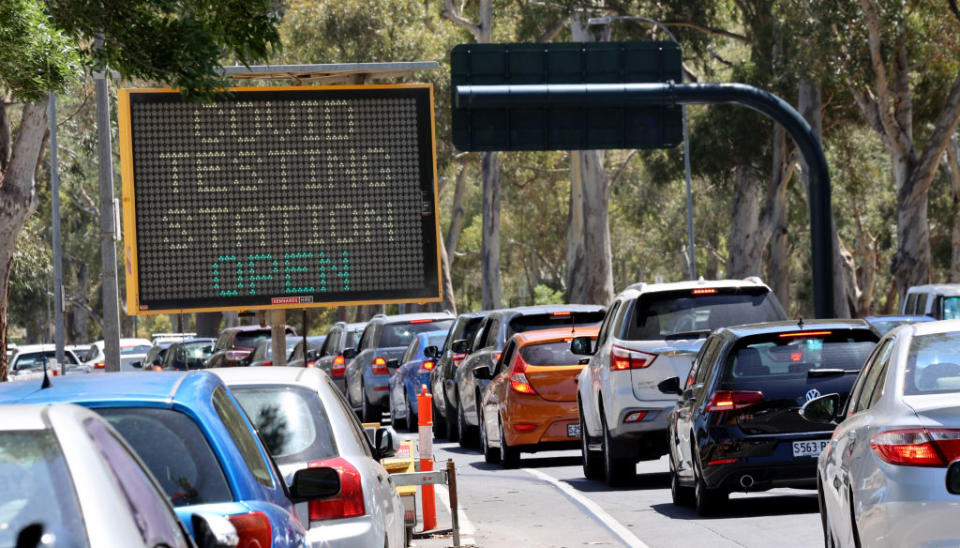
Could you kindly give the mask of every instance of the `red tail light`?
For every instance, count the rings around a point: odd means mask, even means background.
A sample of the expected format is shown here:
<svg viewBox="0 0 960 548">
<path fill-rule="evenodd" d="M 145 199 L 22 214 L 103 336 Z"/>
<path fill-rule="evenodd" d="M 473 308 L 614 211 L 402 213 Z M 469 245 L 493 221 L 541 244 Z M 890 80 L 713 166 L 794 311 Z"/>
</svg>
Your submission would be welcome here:
<svg viewBox="0 0 960 548">
<path fill-rule="evenodd" d="M 714 466 L 718 465 L 731 464 L 736 462 L 738 458 L 723 458 L 725 459 L 720 459 L 706 462 L 708 466 Z"/>
<path fill-rule="evenodd" d="M 712 295 L 718 292 L 716 288 L 704 288 L 702 289 L 695 289 L 691 291 L 691 294 L 695 296 L 706 295 Z"/>
<path fill-rule="evenodd" d="M 345 373 L 345 358 L 341 355 L 339 355 L 334 358 L 331 369 L 331 377 L 335 378 L 339 378 L 344 377 Z"/>
<path fill-rule="evenodd" d="M 266 366 L 272 366 L 272 361 L 266 361 L 261 365 Z"/>
<path fill-rule="evenodd" d="M 309 521 L 316 521 L 365 515 L 365 507 L 360 472 L 346 460 L 340 457 L 336 457 L 328 459 L 309 463 L 308 467 L 331 467 L 339 472 L 341 487 L 340 493 L 336 498 L 325 500 L 309 502 Z"/>
<path fill-rule="evenodd" d="M 158 365 L 155 365 L 153 368 L 154 371 L 158 372 L 162 371 L 162 366 Z"/>
<path fill-rule="evenodd" d="M 104 369 L 105 367 L 105 362 L 96 362 L 93 366 L 94 369 Z"/>
<path fill-rule="evenodd" d="M 951 462 L 960 458 L 960 430 L 950 429 L 927 429 L 918 427 L 912 428 L 884 431 L 875 435 L 870 440 L 871 449 L 883 460 L 891 464 L 900 465 L 930 467 L 945 467 Z"/>
<path fill-rule="evenodd" d="M 764 401 L 763 393 L 759 391 L 717 391 L 713 395 L 706 409 L 708 412 L 717 412 L 739 410 L 746 408 Z"/>
<path fill-rule="evenodd" d="M 435 367 L 435 362 L 430 360 L 425 360 L 422 364 L 420 368 L 421 371 L 430 371 L 434 369 Z"/>
<path fill-rule="evenodd" d="M 51 371 L 50 371 L 52 375 L 53 376 L 55 377 L 59 375 L 59 371 L 58 370 L 54 368 L 55 369 L 51 369 Z"/>
<path fill-rule="evenodd" d="M 238 349 L 228 350 L 225 354 L 225 359 L 232 361 L 238 361 L 243 359 L 247 357 L 254 349 L 240 348 L 236 348 Z"/>
<path fill-rule="evenodd" d="M 514 423 L 513 426 L 514 430 L 518 432 L 532 432 L 537 428 L 538 424 L 528 423 Z"/>
<path fill-rule="evenodd" d="M 253 511 L 248 513 L 228 516 L 229 521 L 233 524 L 237 532 L 239 542 L 236 548 L 266 548 L 270 547 L 272 538 L 270 521 L 265 513 L 257 511 Z"/>
<path fill-rule="evenodd" d="M 525 375 L 527 365 L 518 353 L 510 378 L 510 385 L 511 389 L 518 393 L 532 395 L 537 394 L 536 390 L 532 387 Z"/>
<path fill-rule="evenodd" d="M 384 375 L 389 374 L 387 366 L 387 362 L 385 358 L 381 357 L 376 357 L 373 361 L 371 365 L 372 373 L 376 375 Z"/>
<path fill-rule="evenodd" d="M 637 351 L 614 345 L 611 349 L 610 362 L 610 367 L 613 371 L 632 369 L 643 369 L 649 367 L 656 359 L 658 355 Z"/>
<path fill-rule="evenodd" d="M 459 366 L 465 358 L 467 354 L 457 353 L 453 353 L 451 357 L 454 367 L 459 367 Z"/>
<path fill-rule="evenodd" d="M 314 368 L 316 363 L 315 361 L 310 361 L 306 363 L 306 367 L 309 368 Z"/>
<path fill-rule="evenodd" d="M 413 324 L 431 323 L 435 320 L 431 319 L 417 319 L 415 320 L 411 320 L 410 323 Z"/>
</svg>

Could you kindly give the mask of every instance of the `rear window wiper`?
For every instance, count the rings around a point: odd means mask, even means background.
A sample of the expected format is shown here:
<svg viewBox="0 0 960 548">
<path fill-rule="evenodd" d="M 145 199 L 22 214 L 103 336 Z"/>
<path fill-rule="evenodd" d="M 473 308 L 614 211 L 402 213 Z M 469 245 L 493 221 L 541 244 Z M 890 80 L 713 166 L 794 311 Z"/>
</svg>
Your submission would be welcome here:
<svg viewBox="0 0 960 548">
<path fill-rule="evenodd" d="M 849 373 L 859 373 L 859 370 L 848 370 L 837 368 L 816 368 L 808 370 L 807 375 L 809 377 L 821 377 L 826 376 L 841 375 Z"/>
<path fill-rule="evenodd" d="M 707 336 L 712 332 L 708 328 L 703 330 L 698 330 L 683 332 L 678 332 L 669 334 L 664 336 L 664 340 L 683 339 L 696 339 Z"/>
</svg>

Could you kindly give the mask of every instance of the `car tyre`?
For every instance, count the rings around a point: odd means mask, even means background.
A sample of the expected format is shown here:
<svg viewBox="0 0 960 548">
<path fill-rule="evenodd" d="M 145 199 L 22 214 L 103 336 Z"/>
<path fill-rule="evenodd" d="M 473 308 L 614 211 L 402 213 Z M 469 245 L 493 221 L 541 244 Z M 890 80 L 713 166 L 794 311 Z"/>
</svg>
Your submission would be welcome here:
<svg viewBox="0 0 960 548">
<path fill-rule="evenodd" d="M 695 465 L 694 470 L 695 476 L 694 499 L 695 507 L 698 514 L 705 517 L 713 515 L 718 511 L 721 504 L 727 497 L 727 493 L 720 489 L 710 489 L 706 484 L 703 478 L 699 461 L 699 456 L 695 456 Z"/>
<path fill-rule="evenodd" d="M 486 430 L 486 428 L 483 416 L 481 411 L 481 420 L 479 428 L 481 447 L 485 462 L 489 464 L 496 464 L 500 462 L 500 452 L 496 449 L 490 447 Z"/>
<path fill-rule="evenodd" d="M 674 505 L 683 506 L 689 506 L 693 501 L 693 494 L 691 488 L 681 484 L 673 456 L 671 451 L 668 457 L 669 463 L 670 484 L 672 501 Z"/>
<path fill-rule="evenodd" d="M 399 431 L 401 420 L 396 415 L 396 409 L 394 405 L 391 405 L 390 412 L 391 425 L 394 429 Z M 405 427 L 409 423 L 409 417 L 404 422 Z"/>
<path fill-rule="evenodd" d="M 619 458 L 614 456 L 614 441 L 611 436 L 601 409 L 601 422 L 603 439 L 602 442 L 602 454 L 604 466 L 604 477 L 605 481 L 609 486 L 613 487 L 625 485 L 634 479 L 636 474 L 636 464 L 631 458 Z"/>
<path fill-rule="evenodd" d="M 434 438 L 443 438 L 447 428 L 446 421 L 440 414 L 438 405 L 434 404 L 431 405 L 432 421 L 433 422 L 432 429 Z M 434 395 L 432 401 L 436 402 L 438 396 Z"/>
<path fill-rule="evenodd" d="M 369 403 L 363 386 L 361 384 L 361 420 L 365 423 L 371 423 L 380 422 L 382 418 L 382 414 L 378 406 Z"/>
<path fill-rule="evenodd" d="M 519 467 L 520 462 L 520 453 L 518 449 L 514 447 L 510 447 L 507 442 L 504 433 L 502 417 L 498 422 L 499 429 L 500 443 L 499 451 L 501 464 L 504 468 L 510 469 Z"/>
<path fill-rule="evenodd" d="M 451 442 L 459 441 L 459 434 L 457 424 L 454 420 L 456 413 L 455 407 L 453 405 L 447 397 L 444 391 L 442 395 L 446 418 L 445 421 L 445 432 L 447 440 Z"/>
<path fill-rule="evenodd" d="M 578 405 L 579 418 L 581 429 L 581 451 L 583 471 L 585 478 L 593 480 L 597 480 L 604 477 L 604 466 L 602 453 L 597 451 L 593 451 L 588 448 L 591 441 L 588 433 L 586 427 L 582 405 Z"/>
<path fill-rule="evenodd" d="M 461 448 L 470 448 L 475 446 L 473 432 L 472 433 L 470 427 L 466 422 L 465 415 L 461 401 L 457 408 L 458 443 Z"/>
<path fill-rule="evenodd" d="M 417 433 L 419 430 L 419 425 L 418 414 L 413 413 L 413 406 L 408 394 L 405 393 L 405 396 L 407 404 L 406 428 L 409 433 Z"/>
<path fill-rule="evenodd" d="M 822 485 L 818 474 L 817 484 L 818 498 L 818 504 L 822 527 L 824 535 L 824 548 L 837 548 L 837 543 L 833 535 L 832 528 L 825 503 Z"/>
</svg>

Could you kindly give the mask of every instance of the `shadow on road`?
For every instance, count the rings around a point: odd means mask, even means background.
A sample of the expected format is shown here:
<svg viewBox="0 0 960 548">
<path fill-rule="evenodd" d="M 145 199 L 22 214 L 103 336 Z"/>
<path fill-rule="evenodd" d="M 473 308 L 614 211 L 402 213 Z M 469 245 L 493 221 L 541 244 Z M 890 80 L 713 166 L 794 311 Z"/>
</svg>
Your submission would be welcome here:
<svg viewBox="0 0 960 548">
<path fill-rule="evenodd" d="M 664 489 L 669 488 L 669 473 L 648 473 L 646 474 L 639 474 L 631 481 L 621 486 L 613 487 L 608 486 L 605 482 L 597 480 L 590 480 L 585 478 L 567 479 L 562 480 L 578 490 L 582 492 L 610 492 Z M 576 458 L 576 464 L 580 465 L 580 459 Z"/>
<path fill-rule="evenodd" d="M 714 515 L 705 517 L 701 516 L 690 506 L 679 506 L 669 503 L 651 505 L 652 510 L 672 519 L 695 520 L 724 519 L 743 517 L 774 516 L 795 514 L 814 513 L 818 512 L 818 504 L 815 492 L 808 495 L 780 496 L 752 496 L 732 498 Z"/>
</svg>

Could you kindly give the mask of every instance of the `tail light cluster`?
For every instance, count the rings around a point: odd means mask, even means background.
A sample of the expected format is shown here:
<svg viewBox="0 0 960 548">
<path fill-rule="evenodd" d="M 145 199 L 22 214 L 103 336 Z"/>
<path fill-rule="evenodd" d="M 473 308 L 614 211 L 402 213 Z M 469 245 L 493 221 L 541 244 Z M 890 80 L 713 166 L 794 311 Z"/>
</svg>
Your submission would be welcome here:
<svg viewBox="0 0 960 548">
<path fill-rule="evenodd" d="M 335 498 L 309 502 L 309 518 L 311 522 L 332 519 L 352 517 L 365 515 L 365 506 L 360 473 L 351 463 L 341 457 L 335 457 L 319 461 L 310 462 L 308 466 L 312 468 L 319 467 L 329 467 L 334 469 L 339 473 L 341 488 L 339 495 Z"/>
<path fill-rule="evenodd" d="M 946 467 L 952 462 L 960 458 L 960 430 L 954 429 L 930 428 L 917 427 L 913 428 L 890 430 L 881 432 L 873 436 L 870 441 L 871 448 L 881 459 L 891 464 L 898 465 L 929 467 Z"/>
<path fill-rule="evenodd" d="M 233 361 L 239 361 L 247 357 L 251 353 L 253 349 L 239 348 L 235 349 L 226 351 L 225 356 L 226 360 Z"/>
<path fill-rule="evenodd" d="M 103 361 L 99 362 L 94 363 L 93 368 L 96 369 L 104 369 L 105 367 L 105 362 Z"/>
<path fill-rule="evenodd" d="M 261 364 L 264 366 L 272 366 L 272 361 L 265 361 Z"/>
<path fill-rule="evenodd" d="M 510 380 L 510 386 L 513 391 L 523 394 L 534 395 L 538 393 L 532 386 L 525 375 L 527 364 L 518 353 L 511 373 Z"/>
<path fill-rule="evenodd" d="M 633 369 L 643 369 L 651 366 L 658 355 L 629 349 L 621 346 L 613 345 L 611 349 L 610 362 L 610 368 L 615 371 Z"/>
<path fill-rule="evenodd" d="M 736 411 L 741 410 L 762 402 L 765 399 L 763 393 L 759 391 L 725 391 L 721 390 L 715 392 L 707 406 L 706 411 L 711 412 Z"/>
<path fill-rule="evenodd" d="M 334 359 L 332 363 L 331 371 L 330 375 L 334 378 L 339 378 L 344 377 L 345 373 L 345 359 L 343 355 L 337 355 Z"/>
<path fill-rule="evenodd" d="M 371 369 L 373 374 L 378 375 L 385 375 L 389 374 L 387 366 L 387 362 L 385 358 L 377 356 L 373 361 L 371 365 Z"/>
<path fill-rule="evenodd" d="M 425 360 L 420 367 L 420 373 L 426 373 L 434 369 L 436 365 L 434 361 L 430 360 Z"/>
<path fill-rule="evenodd" d="M 271 540 L 272 538 L 270 522 L 268 517 L 264 512 L 256 511 L 228 516 L 229 521 L 231 522 L 236 530 L 239 541 L 236 548 L 267 548 L 272 545 Z"/>
<path fill-rule="evenodd" d="M 454 367 L 458 367 L 466 357 L 468 355 L 464 353 L 452 353 L 451 359 Z"/>
</svg>

